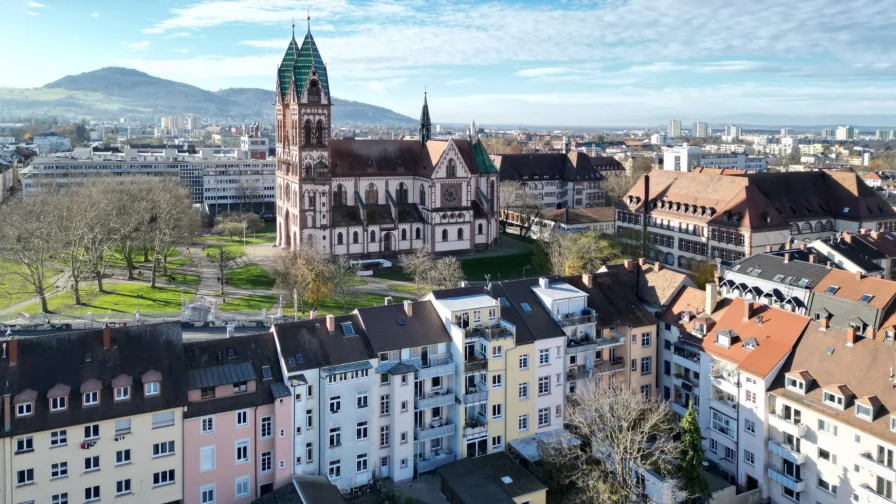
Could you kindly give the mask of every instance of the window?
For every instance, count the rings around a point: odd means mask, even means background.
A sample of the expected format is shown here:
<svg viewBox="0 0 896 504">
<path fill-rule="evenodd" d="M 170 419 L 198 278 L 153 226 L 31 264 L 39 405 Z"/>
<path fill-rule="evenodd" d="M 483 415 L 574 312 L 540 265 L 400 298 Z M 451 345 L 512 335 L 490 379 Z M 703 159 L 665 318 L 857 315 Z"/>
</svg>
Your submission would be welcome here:
<svg viewBox="0 0 896 504">
<path fill-rule="evenodd" d="M 159 486 L 171 484 L 175 483 L 175 470 L 173 469 L 157 472 L 153 474 L 153 486 Z"/>
<path fill-rule="evenodd" d="M 857 417 L 863 418 L 867 420 L 872 420 L 872 410 L 870 407 L 860 404 L 856 404 L 855 413 Z"/>
<path fill-rule="evenodd" d="M 555 406 L 555 416 L 558 418 L 562 417 L 562 405 L 559 405 L 559 404 Z"/>
<path fill-rule="evenodd" d="M 250 476 L 243 476 L 235 479 L 235 496 L 238 498 L 245 497 L 249 497 L 249 490 Z"/>
<path fill-rule="evenodd" d="M 499 450 L 502 448 L 503 444 L 503 437 L 500 435 L 496 435 L 498 436 L 493 436 L 491 439 L 492 445 L 492 449 L 495 450 Z"/>
<path fill-rule="evenodd" d="M 59 478 L 68 476 L 68 471 L 67 462 L 60 462 L 51 464 L 51 479 Z"/>
<path fill-rule="evenodd" d="M 130 389 L 129 385 L 124 387 L 119 387 L 115 388 L 115 400 L 117 401 L 126 400 L 130 398 Z"/>
<path fill-rule="evenodd" d="M 152 427 L 153 429 L 171 426 L 175 424 L 175 415 L 173 410 L 168 412 L 156 413 L 152 415 Z"/>
<path fill-rule="evenodd" d="M 538 410 L 538 426 L 539 428 L 551 425 L 550 424 L 550 408 L 542 408 Z"/>
<path fill-rule="evenodd" d="M 518 421 L 518 427 L 520 431 L 524 431 L 528 430 L 528 415 L 520 415 Z"/>
<path fill-rule="evenodd" d="M 538 377 L 538 395 L 544 395 L 550 393 L 550 376 Z"/>
<path fill-rule="evenodd" d="M 725 452 L 724 459 L 732 461 L 734 461 L 736 457 L 736 451 L 732 448 L 726 446 L 725 448 Z"/>
<path fill-rule="evenodd" d="M 368 421 L 357 422 L 356 429 L 356 440 L 366 440 L 368 437 Z"/>
<path fill-rule="evenodd" d="M 642 395 L 645 399 L 649 399 L 650 397 L 650 392 L 651 388 L 650 384 L 645 384 L 640 386 L 640 391 Z"/>
<path fill-rule="evenodd" d="M 390 394 L 385 394 L 380 397 L 380 415 L 383 416 L 390 414 Z"/>
<path fill-rule="evenodd" d="M 406 375 L 402 375 L 401 378 L 401 385 L 404 386 L 408 385 L 408 376 Z"/>
<path fill-rule="evenodd" d="M 341 396 L 332 396 L 329 400 L 329 410 L 331 414 L 339 413 L 341 410 Z"/>
<path fill-rule="evenodd" d="M 248 388 L 248 383 L 244 381 L 240 382 L 233 383 L 232 390 L 234 394 L 247 392 Z"/>
<path fill-rule="evenodd" d="M 408 401 L 406 400 L 402 401 L 401 400 L 400 406 L 401 412 L 407 412 L 408 410 Z"/>
<path fill-rule="evenodd" d="M 473 313 L 473 321 L 476 322 L 480 322 L 481 320 L 481 311 L 479 310 L 474 310 Z"/>
<path fill-rule="evenodd" d="M 366 408 L 368 405 L 368 396 L 367 392 L 359 392 L 356 399 L 357 407 L 358 408 Z"/>
<path fill-rule="evenodd" d="M 805 384 L 803 381 L 787 376 L 785 382 L 786 387 L 792 389 L 801 393 L 804 393 L 805 389 Z"/>
<path fill-rule="evenodd" d="M 123 495 L 131 493 L 131 479 L 126 479 L 124 480 L 120 480 L 116 482 L 116 495 Z M 214 502 L 214 499 L 206 501 L 203 497 L 202 503 L 210 502 Z"/>
<path fill-rule="evenodd" d="M 561 386 L 562 384 L 562 375 L 561 373 L 557 373 L 555 376 L 556 378 L 555 383 L 557 386 Z"/>
<path fill-rule="evenodd" d="M 235 456 L 236 460 L 236 464 L 246 463 L 250 461 L 249 454 L 249 439 L 243 439 L 236 441 L 236 451 Z"/>
<path fill-rule="evenodd" d="M 837 425 L 836 425 L 829 421 L 819 418 L 818 421 L 818 430 L 834 436 L 838 435 L 837 434 Z"/>
<path fill-rule="evenodd" d="M 100 498 L 100 486 L 94 486 L 85 488 L 85 495 L 84 502 L 98 501 Z"/>
<path fill-rule="evenodd" d="M 33 413 L 33 406 L 31 402 L 26 402 L 24 403 L 17 404 L 16 409 L 16 417 L 28 416 Z"/>
<path fill-rule="evenodd" d="M 17 438 L 16 443 L 16 453 L 26 452 L 29 451 L 33 451 L 33 440 L 32 436 L 26 436 L 28 437 Z"/>
<path fill-rule="evenodd" d="M 204 387 L 200 389 L 200 399 L 206 399 L 215 398 L 215 387 Z"/>
<path fill-rule="evenodd" d="M 384 373 L 380 374 L 380 384 L 383 385 L 388 385 L 390 382 L 390 375 L 387 373 Z"/>
<path fill-rule="evenodd" d="M 159 394 L 159 382 L 152 382 L 144 384 L 144 392 L 145 396 L 151 396 Z"/>
<path fill-rule="evenodd" d="M 503 347 L 500 345 L 496 345 L 492 347 L 492 358 L 495 359 L 501 359 L 503 356 Z"/>
<path fill-rule="evenodd" d="M 492 415 L 493 419 L 501 419 L 503 414 L 503 406 L 501 403 L 497 403 L 492 405 Z"/>
<path fill-rule="evenodd" d="M 529 368 L 529 358 L 528 354 L 522 354 L 519 358 L 519 367 L 521 370 L 525 370 Z"/>
<path fill-rule="evenodd" d="M 310 463 L 309 464 L 313 462 L 313 444 L 309 442 L 310 443 L 306 443 L 305 450 L 306 448 L 306 463 Z"/>
<path fill-rule="evenodd" d="M 753 420 L 745 419 L 745 423 L 744 430 L 747 432 L 751 434 L 755 434 L 755 423 Z"/>
<path fill-rule="evenodd" d="M 120 465 L 127 464 L 131 462 L 131 450 L 129 449 L 122 450 L 116 451 L 116 460 L 115 464 Z"/>
<path fill-rule="evenodd" d="M 99 424 L 94 424 L 92 425 L 88 425 L 84 427 L 84 436 L 85 440 L 99 439 Z"/>
<path fill-rule="evenodd" d="M 97 390 L 96 391 L 88 392 L 83 395 L 83 406 L 89 406 L 96 405 L 99 403 L 98 394 Z"/>
<path fill-rule="evenodd" d="M 891 431 L 896 431 L 896 416 L 891 416 L 890 419 L 890 427 L 889 427 Z M 858 439 L 858 434 L 857 437 Z"/>
<path fill-rule="evenodd" d="M 520 383 L 519 386 L 519 399 L 528 399 L 529 397 L 529 387 L 528 383 Z"/>
<path fill-rule="evenodd" d="M 216 450 L 214 445 L 209 446 L 201 447 L 200 452 L 200 472 L 210 471 L 215 469 L 216 465 Z"/>
<path fill-rule="evenodd" d="M 503 375 L 499 374 L 495 374 L 493 375 L 492 376 L 492 388 L 502 388 L 503 386 Z"/>
<path fill-rule="evenodd" d="M 34 472 L 33 468 L 26 469 L 17 471 L 17 477 L 16 481 L 18 486 L 29 485 L 34 483 Z"/>
<path fill-rule="evenodd" d="M 201 434 L 209 434 L 214 433 L 214 417 L 209 416 L 201 418 Z"/>
<path fill-rule="evenodd" d="M 744 452 L 744 460 L 747 464 L 752 465 L 756 464 L 755 463 L 755 454 L 745 449 Z"/>
<path fill-rule="evenodd" d="M 59 397 L 55 397 L 50 399 L 50 407 L 51 411 L 61 411 L 66 409 L 67 403 L 67 398 L 63 396 Z"/>
<path fill-rule="evenodd" d="M 829 451 L 818 447 L 818 458 L 822 460 L 836 464 L 836 455 L 831 454 Z"/>
<path fill-rule="evenodd" d="M 652 361 L 652 357 L 648 356 L 641 359 L 641 374 L 643 375 L 651 373 Z"/>
<path fill-rule="evenodd" d="M 153 458 L 157 457 L 170 455 L 174 454 L 175 447 L 175 443 L 172 439 L 171 441 L 162 442 L 153 444 Z"/>
<path fill-rule="evenodd" d="M 400 434 L 400 440 L 401 444 L 406 444 L 408 441 L 408 433 L 405 431 Z"/>
<path fill-rule="evenodd" d="M 269 416 L 261 417 L 260 435 L 262 439 L 270 439 L 272 436 L 272 429 L 273 417 Z"/>
<path fill-rule="evenodd" d="M 67 430 L 59 430 L 57 431 L 52 431 L 51 433 L 50 446 L 53 447 L 58 446 L 62 446 L 67 444 Z"/>
<path fill-rule="evenodd" d="M 390 446 L 390 425 L 384 425 L 380 427 L 380 447 L 383 448 Z"/>
<path fill-rule="evenodd" d="M 495 320 L 496 318 L 496 309 L 494 308 L 489 308 L 488 311 L 488 316 L 489 320 Z"/>
<path fill-rule="evenodd" d="M 337 427 L 329 429 L 329 447 L 336 447 L 341 446 L 341 428 Z"/>
<path fill-rule="evenodd" d="M 712 453 L 717 453 L 718 449 L 718 442 L 715 438 L 710 438 L 710 442 L 709 447 L 710 445 L 710 451 L 714 452 Z"/>
<path fill-rule="evenodd" d="M 92 456 L 84 458 L 84 468 L 85 472 L 95 471 L 100 469 L 100 458 L 97 454 L 96 456 Z"/>
<path fill-rule="evenodd" d="M 368 457 L 366 453 L 358 454 L 356 458 L 356 472 L 362 472 L 367 470 L 368 466 Z"/>
<path fill-rule="evenodd" d="M 66 493 L 62 493 L 60 494 L 56 494 L 52 496 L 51 500 L 51 504 L 69 504 L 68 498 L 68 494 Z"/>
<path fill-rule="evenodd" d="M 724 415 L 713 409 L 711 412 L 711 429 L 735 441 L 737 440 L 736 431 L 736 421 L 728 416 Z"/>
<path fill-rule="evenodd" d="M 309 409 L 310 410 L 306 410 L 306 428 L 308 429 L 312 429 L 313 427 L 313 411 Z"/>
<path fill-rule="evenodd" d="M 641 338 L 641 344 L 642 348 L 646 348 L 651 346 L 651 338 L 652 334 L 649 332 L 645 333 L 642 333 Z"/>
<path fill-rule="evenodd" d="M 823 391 L 823 402 L 826 404 L 837 407 L 842 410 L 844 406 L 844 397 L 827 391 Z"/>
<path fill-rule="evenodd" d="M 266 473 L 271 472 L 273 468 L 272 459 L 272 451 L 264 451 L 261 455 L 261 472 Z"/>
<path fill-rule="evenodd" d="M 328 477 L 332 479 L 341 477 L 341 468 L 340 461 L 339 459 L 328 462 Z"/>
<path fill-rule="evenodd" d="M 817 480 L 817 486 L 821 489 L 833 495 L 836 495 L 838 486 L 830 483 L 825 480 L 819 476 Z"/>
<path fill-rule="evenodd" d="M 749 403 L 756 404 L 757 400 L 757 395 L 755 392 L 747 390 L 745 394 L 745 399 L 747 403 Z"/>
<path fill-rule="evenodd" d="M 550 363 L 550 349 L 540 349 L 538 352 L 538 365 L 546 365 Z"/>
</svg>

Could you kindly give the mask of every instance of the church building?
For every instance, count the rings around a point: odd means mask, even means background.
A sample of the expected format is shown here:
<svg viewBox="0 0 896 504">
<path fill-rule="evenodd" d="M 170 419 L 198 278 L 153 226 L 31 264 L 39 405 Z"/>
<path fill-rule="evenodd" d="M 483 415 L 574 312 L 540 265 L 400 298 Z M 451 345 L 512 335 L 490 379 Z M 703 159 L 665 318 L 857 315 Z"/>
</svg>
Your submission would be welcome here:
<svg viewBox="0 0 896 504">
<path fill-rule="evenodd" d="M 300 45 L 293 36 L 278 70 L 275 109 L 277 165 L 277 245 L 283 248 L 315 247 L 329 254 L 357 257 L 378 257 L 412 250 L 424 246 L 434 253 L 462 253 L 490 247 L 496 242 L 498 230 L 498 171 L 478 139 L 432 140 L 428 102 L 425 96 L 419 126 L 419 140 L 334 140 L 331 135 L 332 99 L 326 67 L 311 34 L 309 29 Z"/>
</svg>

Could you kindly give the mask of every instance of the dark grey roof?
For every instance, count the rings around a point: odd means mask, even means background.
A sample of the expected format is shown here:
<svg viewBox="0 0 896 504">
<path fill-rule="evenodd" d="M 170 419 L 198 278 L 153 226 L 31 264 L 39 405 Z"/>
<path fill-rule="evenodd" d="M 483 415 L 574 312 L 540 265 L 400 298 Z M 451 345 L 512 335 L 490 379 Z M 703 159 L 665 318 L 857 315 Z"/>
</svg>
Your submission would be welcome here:
<svg viewBox="0 0 896 504">
<path fill-rule="evenodd" d="M 282 383 L 273 383 L 271 386 L 271 392 L 274 399 L 278 398 L 287 397 L 291 395 L 290 391 L 286 385 Z"/>
<path fill-rule="evenodd" d="M 245 361 L 244 363 L 226 364 L 211 367 L 192 370 L 187 372 L 187 389 L 194 389 L 208 387 L 214 387 L 230 383 L 253 380 L 257 379 L 251 363 Z"/>
<path fill-rule="evenodd" d="M 492 283 L 492 296 L 499 299 L 504 298 L 507 304 L 502 304 L 501 316 L 516 327 L 517 332 L 516 339 L 517 345 L 531 343 L 538 339 L 546 339 L 565 336 L 566 335 L 535 293 L 531 288 L 538 285 L 538 277 L 517 280 Z M 522 310 L 521 303 L 527 303 L 532 311 Z M 558 277 L 551 277 L 552 282 L 557 281 Z"/>
<path fill-rule="evenodd" d="M 416 367 L 412 365 L 403 362 L 389 368 L 387 372 L 391 375 L 397 375 L 410 373 L 416 371 Z"/>
<path fill-rule="evenodd" d="M 343 498 L 339 490 L 335 485 L 331 484 L 327 478 L 323 476 L 294 476 L 295 486 L 298 488 L 301 495 L 303 504 L 331 504 L 344 502 Z"/>
<path fill-rule="evenodd" d="M 849 260 L 868 273 L 882 271 L 884 268 L 873 261 L 878 260 L 887 259 L 886 255 L 863 241 L 854 237 L 849 241 L 841 237 L 832 240 L 829 244 L 831 249 L 842 255 Z"/>
<path fill-rule="evenodd" d="M 274 325 L 274 330 L 282 352 L 287 373 L 361 361 L 373 358 L 377 355 L 372 349 L 357 314 L 335 316 L 335 330 L 332 334 L 327 330 L 326 317 Z M 352 323 L 354 335 L 345 335 L 343 323 Z"/>
<path fill-rule="evenodd" d="M 792 259 L 785 263 L 785 258 L 778 255 L 764 253 L 747 257 L 733 264 L 727 271 L 733 272 L 783 284 L 810 290 L 830 271 L 826 266 Z M 798 285 L 801 279 L 809 280 L 805 285 Z M 792 277 L 791 281 L 785 284 L 784 280 L 788 277 Z M 774 280 L 779 275 L 783 275 L 784 279 Z"/>
<path fill-rule="evenodd" d="M 572 152 L 568 154 L 558 153 L 528 154 L 512 154 L 496 155 L 492 158 L 499 170 L 501 180 L 516 180 L 527 181 L 550 180 L 562 180 L 572 182 L 586 180 L 600 180 L 605 179 L 586 153 Z"/>
<path fill-rule="evenodd" d="M 163 323 L 110 328 L 111 348 L 103 349 L 103 329 L 51 334 L 17 339 L 18 363 L 11 367 L 7 358 L 0 361 L 0 388 L 3 394 L 15 395 L 29 389 L 37 392 L 33 415 L 25 418 L 12 418 L 11 430 L 3 432 L 0 436 L 12 436 L 180 407 L 186 404 L 184 361 L 180 323 Z M 67 411 L 50 413 L 47 392 L 57 384 L 68 385 L 71 389 Z M 99 406 L 83 407 L 80 398 L 80 386 L 91 378 L 102 382 Z M 131 398 L 125 401 L 114 401 L 111 381 L 122 373 L 133 378 Z M 159 396 L 144 397 L 140 378 L 150 370 L 159 372 L 162 376 Z"/>
<path fill-rule="evenodd" d="M 592 274 L 592 287 L 585 286 L 581 275 L 563 277 L 569 284 L 589 294 L 588 299 L 588 306 L 597 312 L 597 327 L 608 327 L 624 325 L 631 327 L 642 327 L 656 324 L 657 320 L 644 306 L 631 289 L 619 287 L 626 284 L 625 269 Z"/>
<path fill-rule="evenodd" d="M 412 316 L 408 316 L 403 304 L 386 305 L 368 308 L 360 308 L 357 312 L 366 334 L 374 351 L 378 353 L 397 349 L 419 347 L 425 345 L 451 342 L 451 338 L 434 306 L 428 301 L 411 302 L 412 310 Z"/>
<path fill-rule="evenodd" d="M 515 498 L 547 488 L 543 484 L 516 462 L 505 452 L 498 452 L 484 456 L 461 459 L 436 469 L 443 481 L 460 500 L 463 504 L 513 504 Z M 508 484 L 501 480 L 506 476 L 512 481 Z"/>
</svg>

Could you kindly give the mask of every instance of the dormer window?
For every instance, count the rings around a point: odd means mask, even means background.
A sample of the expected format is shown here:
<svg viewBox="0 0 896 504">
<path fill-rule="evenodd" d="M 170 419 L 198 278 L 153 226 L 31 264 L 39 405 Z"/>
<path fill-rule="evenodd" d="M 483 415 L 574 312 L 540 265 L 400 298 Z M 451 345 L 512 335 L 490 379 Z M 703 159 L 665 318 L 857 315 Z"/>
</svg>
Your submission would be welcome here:
<svg viewBox="0 0 896 504">
<path fill-rule="evenodd" d="M 840 395 L 825 390 L 823 393 L 823 402 L 828 405 L 836 407 L 841 410 L 844 409 L 845 401 L 844 397 Z"/>
<path fill-rule="evenodd" d="M 736 335 L 733 331 L 727 330 L 717 331 L 716 335 L 715 344 L 724 348 L 730 348 Z"/>
<path fill-rule="evenodd" d="M 114 390 L 114 401 L 120 401 L 129 400 L 131 395 L 131 387 L 133 380 L 131 376 L 122 374 L 112 380 L 111 384 Z"/>
<path fill-rule="evenodd" d="M 805 394 L 805 382 L 792 377 L 787 376 L 785 382 L 786 388 L 793 390 L 802 394 Z"/>
<path fill-rule="evenodd" d="M 233 392 L 234 394 L 247 392 L 248 388 L 248 382 L 243 381 L 241 382 L 237 382 L 233 384 Z"/>
<path fill-rule="evenodd" d="M 159 394 L 159 382 L 152 382 L 144 384 L 144 392 L 145 396 L 153 396 Z"/>
<path fill-rule="evenodd" d="M 115 401 L 121 401 L 130 399 L 130 386 L 119 387 L 115 388 Z"/>
<path fill-rule="evenodd" d="M 873 409 L 869 406 L 856 403 L 855 413 L 856 417 L 861 418 L 868 421 L 873 421 Z"/>
<path fill-rule="evenodd" d="M 16 417 L 22 417 L 31 416 L 33 413 L 33 403 L 29 401 L 30 402 L 23 402 L 16 405 Z"/>
<path fill-rule="evenodd" d="M 154 370 L 149 370 L 141 376 L 141 381 L 144 386 L 144 396 L 147 397 L 158 396 L 160 392 L 161 373 Z"/>
<path fill-rule="evenodd" d="M 344 336 L 351 336 L 355 335 L 355 334 L 352 323 L 350 322 L 342 322 L 341 325 L 343 332 Z"/>
<path fill-rule="evenodd" d="M 69 386 L 60 383 L 51 388 L 48 392 L 47 395 L 51 412 L 58 412 L 67 410 L 69 396 L 71 391 Z"/>
<path fill-rule="evenodd" d="M 835 285 L 830 285 L 825 291 L 826 294 L 830 294 L 832 295 L 836 293 L 839 289 L 839 287 Z"/>
<path fill-rule="evenodd" d="M 753 350 L 758 347 L 759 344 L 757 339 L 755 338 L 748 338 L 744 340 L 744 348 L 748 350 Z"/>
<path fill-rule="evenodd" d="M 890 419 L 890 427 L 889 425 L 890 430 L 896 432 L 896 416 L 891 416 Z"/>
<path fill-rule="evenodd" d="M 99 400 L 98 391 L 92 391 L 83 394 L 83 406 L 93 406 L 99 404 Z"/>
<path fill-rule="evenodd" d="M 62 411 L 66 410 L 67 406 L 67 398 L 63 396 L 61 397 L 55 397 L 50 399 L 50 411 Z"/>
</svg>

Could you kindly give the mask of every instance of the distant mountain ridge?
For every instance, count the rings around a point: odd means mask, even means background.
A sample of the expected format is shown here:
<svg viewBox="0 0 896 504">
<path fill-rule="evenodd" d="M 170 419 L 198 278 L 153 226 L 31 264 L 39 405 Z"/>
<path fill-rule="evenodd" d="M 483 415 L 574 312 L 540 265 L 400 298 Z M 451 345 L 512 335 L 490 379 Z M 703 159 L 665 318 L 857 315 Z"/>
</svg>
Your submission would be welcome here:
<svg viewBox="0 0 896 504">
<path fill-rule="evenodd" d="M 256 88 L 231 88 L 213 92 L 180 82 L 156 77 L 133 69 L 118 67 L 106 67 L 98 70 L 67 76 L 47 84 L 41 88 L 30 90 L 5 89 L 0 92 L 0 112 L 14 110 L 24 114 L 31 108 L 48 114 L 56 106 L 67 113 L 79 114 L 90 117 L 131 114 L 146 115 L 172 114 L 252 119 L 269 118 L 273 116 L 274 91 Z M 333 97 L 333 124 L 405 125 L 415 123 L 415 119 L 375 105 L 341 99 Z"/>
</svg>

